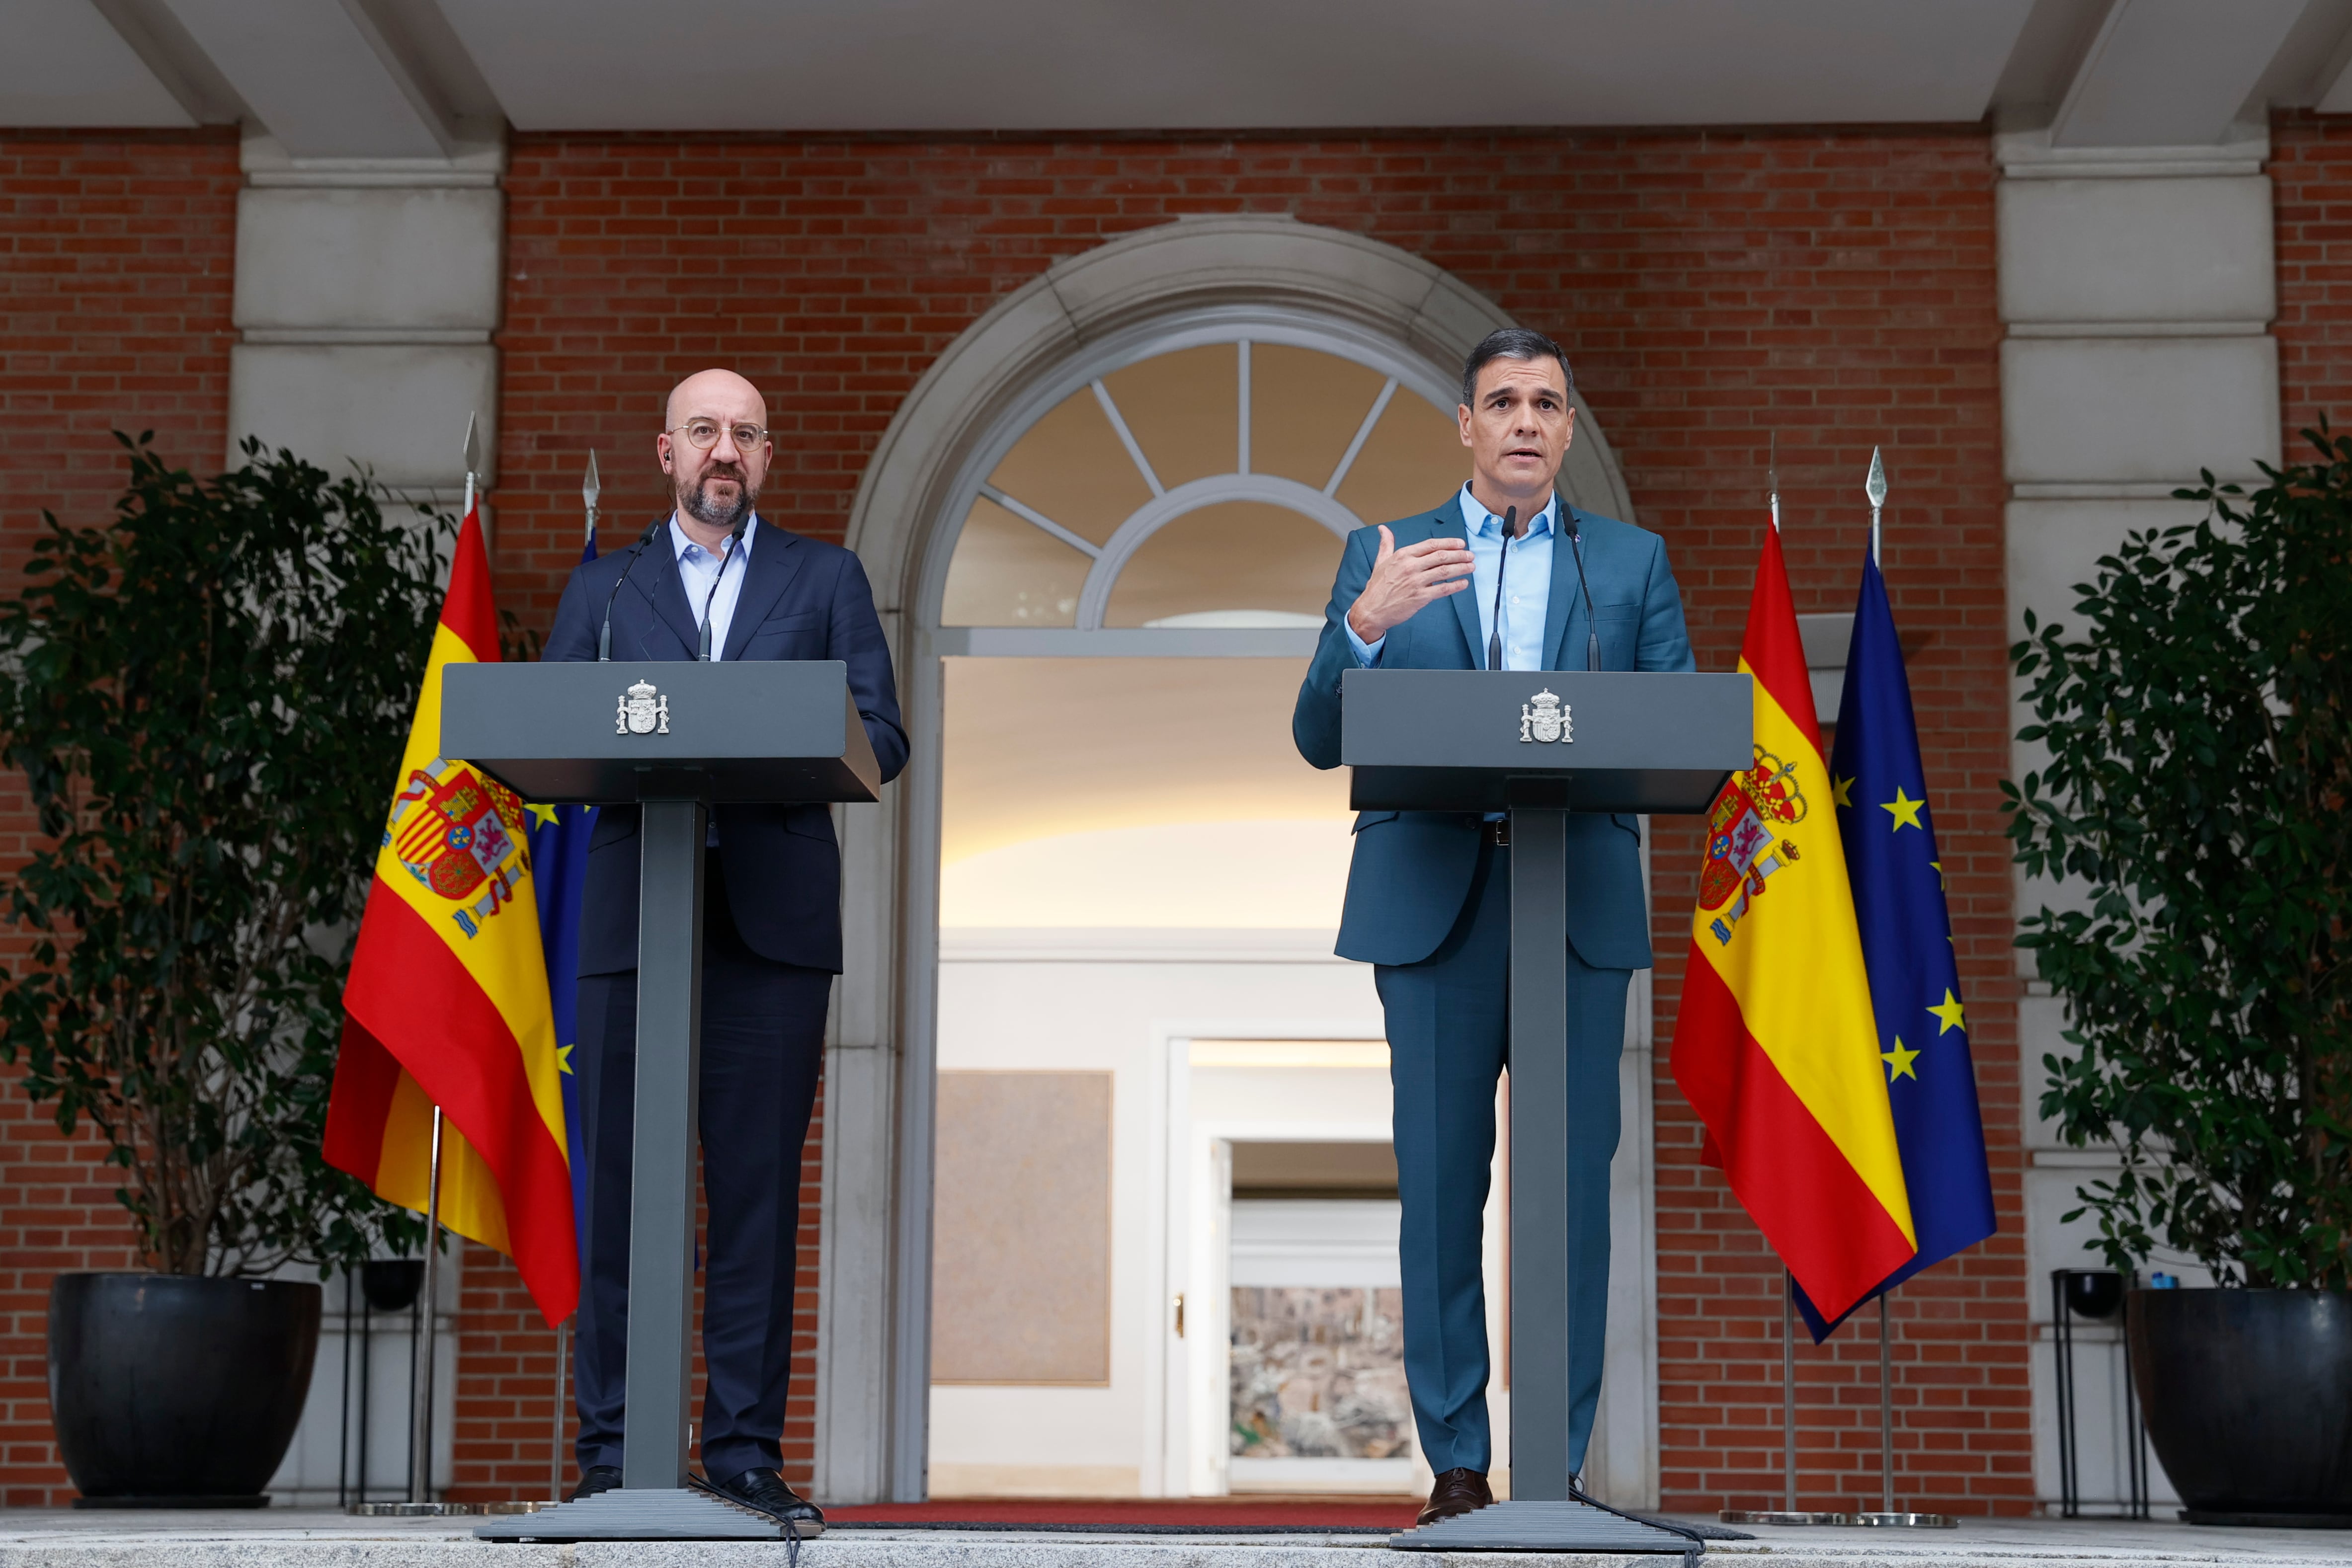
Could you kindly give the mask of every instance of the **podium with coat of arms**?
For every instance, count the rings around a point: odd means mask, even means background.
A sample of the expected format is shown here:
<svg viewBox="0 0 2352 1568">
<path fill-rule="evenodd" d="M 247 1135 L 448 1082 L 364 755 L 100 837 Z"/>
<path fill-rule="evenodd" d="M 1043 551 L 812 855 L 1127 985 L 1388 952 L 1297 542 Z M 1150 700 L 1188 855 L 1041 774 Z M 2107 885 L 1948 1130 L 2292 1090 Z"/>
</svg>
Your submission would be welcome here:
<svg viewBox="0 0 2352 1568">
<path fill-rule="evenodd" d="M 441 748 L 532 803 L 631 804 L 641 810 L 639 975 L 624 1484 L 598 1496 L 480 1526 L 478 1537 L 513 1541 L 784 1539 L 789 1527 L 696 1486 L 688 1469 L 694 1249 L 704 850 L 712 804 L 874 801 L 880 775 L 842 662 L 453 664 L 444 674 Z"/>
<path fill-rule="evenodd" d="M 1748 674 L 1352 669 L 1341 675 L 1342 763 L 1351 768 L 1350 805 L 1357 810 L 1507 813 L 1510 851 L 1509 1073 L 1509 1268 L 1511 1499 L 1391 1538 L 1391 1547 L 1433 1551 L 1526 1550 L 1694 1554 L 1704 1547 L 1696 1535 L 1614 1512 L 1574 1489 L 1570 1464 L 1571 1276 L 1567 1213 L 1569 1153 L 1548 1110 L 1566 1098 L 1568 820 L 1570 813 L 1706 814 L 1729 775 L 1754 767 L 1751 678 Z M 1761 880 L 1770 835 L 1754 811 L 1738 874 Z"/>
</svg>

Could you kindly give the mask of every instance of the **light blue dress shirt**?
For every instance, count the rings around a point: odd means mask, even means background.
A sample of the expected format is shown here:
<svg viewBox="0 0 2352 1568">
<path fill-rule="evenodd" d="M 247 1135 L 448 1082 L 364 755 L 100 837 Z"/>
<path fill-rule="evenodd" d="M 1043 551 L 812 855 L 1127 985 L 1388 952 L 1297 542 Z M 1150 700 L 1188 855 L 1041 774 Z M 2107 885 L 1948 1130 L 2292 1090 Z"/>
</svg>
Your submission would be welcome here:
<svg viewBox="0 0 2352 1568">
<path fill-rule="evenodd" d="M 1500 609 L 1503 667 L 1508 670 L 1536 670 L 1542 667 L 1542 639 L 1546 621 L 1556 527 L 1557 495 L 1528 526 L 1524 537 L 1512 541 L 1506 561 L 1501 517 L 1486 510 L 1465 483 L 1457 499 L 1474 560 L 1471 587 L 1463 591 L 1475 597 L 1479 629 L 1476 666 L 1484 668 L 1486 644 L 1496 627 L 1497 573 L 1504 578 Z M 1363 667 L 1377 667 L 1386 638 L 1367 644 L 1344 618 L 1342 624 L 1356 658 Z"/>
<path fill-rule="evenodd" d="M 681 581 L 691 612 L 699 621 L 708 601 L 713 663 L 722 658 L 732 618 L 748 569 L 748 558 L 759 530 L 756 513 L 739 541 L 727 548 L 729 558 L 709 551 L 686 535 L 674 512 L 669 523 L 669 533 Z M 716 846 L 720 838 L 714 814 L 707 829 L 706 845 Z"/>
<path fill-rule="evenodd" d="M 740 541 L 733 546 L 731 562 L 695 543 L 685 532 L 673 513 L 668 528 L 680 578 L 691 610 L 700 622 L 705 602 L 709 601 L 713 663 L 721 658 L 748 567 L 748 558 L 759 530 L 756 514 Z M 715 579 L 717 594 L 711 593 Z"/>
</svg>

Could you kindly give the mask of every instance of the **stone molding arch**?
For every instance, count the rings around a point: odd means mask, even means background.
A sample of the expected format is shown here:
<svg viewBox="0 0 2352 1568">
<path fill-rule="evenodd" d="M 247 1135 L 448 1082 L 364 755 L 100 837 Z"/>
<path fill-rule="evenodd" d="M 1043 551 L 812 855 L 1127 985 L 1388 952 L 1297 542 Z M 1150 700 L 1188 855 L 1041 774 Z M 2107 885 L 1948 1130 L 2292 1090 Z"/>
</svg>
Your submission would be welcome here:
<svg viewBox="0 0 2352 1568">
<path fill-rule="evenodd" d="M 1225 306 L 1293 310 L 1381 337 L 1450 375 L 1478 340 L 1514 318 L 1439 267 L 1396 247 L 1349 232 L 1274 216 L 1190 217 L 1138 232 L 1063 260 L 997 303 L 940 356 L 902 403 L 870 459 L 852 505 L 845 542 L 866 562 L 886 615 L 902 614 L 919 603 L 921 571 L 961 480 L 981 444 L 1013 413 L 1028 388 L 1104 340 L 1164 320 Z M 1633 522 L 1632 501 L 1605 434 L 1580 395 L 1578 430 L 1562 478 L 1577 503 Z"/>
</svg>

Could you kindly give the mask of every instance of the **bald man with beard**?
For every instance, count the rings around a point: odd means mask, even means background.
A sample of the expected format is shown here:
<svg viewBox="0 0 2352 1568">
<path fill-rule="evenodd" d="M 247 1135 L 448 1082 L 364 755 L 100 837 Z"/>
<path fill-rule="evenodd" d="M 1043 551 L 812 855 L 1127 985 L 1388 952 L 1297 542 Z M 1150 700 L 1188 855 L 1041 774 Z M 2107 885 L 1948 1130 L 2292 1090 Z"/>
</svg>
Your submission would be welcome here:
<svg viewBox="0 0 2352 1568">
<path fill-rule="evenodd" d="M 698 1433 L 705 1478 L 731 1498 L 811 1531 L 823 1516 L 778 1476 L 792 1342 L 802 1153 L 817 1085 L 831 981 L 841 969 L 840 856 L 827 806 L 720 804 L 711 810 L 705 871 L 700 1125 L 708 1226 L 703 1240 L 705 1398 Z M 841 660 L 885 781 L 899 774 L 908 756 L 890 661 L 867 580 L 855 554 L 779 528 L 755 510 L 772 454 L 764 400 L 750 381 L 722 369 L 685 379 L 670 392 L 656 448 L 675 507 L 630 548 L 577 567 L 564 591 L 543 658 L 594 661 L 609 601 L 612 658 L 629 661 L 754 660 Z M 617 805 L 601 810 L 593 833 L 583 904 L 576 1054 L 583 1146 L 572 1151 L 590 1170 L 577 1358 L 579 1499 L 619 1486 L 622 1476 L 637 978 L 639 811 Z"/>
</svg>

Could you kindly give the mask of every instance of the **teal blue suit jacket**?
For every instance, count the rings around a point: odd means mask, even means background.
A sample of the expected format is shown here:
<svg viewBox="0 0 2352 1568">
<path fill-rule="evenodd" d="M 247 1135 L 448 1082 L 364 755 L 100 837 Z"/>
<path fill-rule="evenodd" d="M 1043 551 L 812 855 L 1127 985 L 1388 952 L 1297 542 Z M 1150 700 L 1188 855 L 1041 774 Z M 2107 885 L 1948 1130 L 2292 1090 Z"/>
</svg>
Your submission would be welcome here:
<svg viewBox="0 0 2352 1568">
<path fill-rule="evenodd" d="M 1441 946 L 1468 898 L 1482 823 L 1474 813 L 1370 811 L 1360 814 L 1337 953 L 1350 959 L 1396 967 L 1425 960 Z M 1696 669 L 1678 591 L 1659 536 L 1625 523 L 1565 506 L 1560 512 L 1580 534 L 1603 670 L 1685 672 Z M 1568 937 L 1579 958 L 1597 968 L 1644 968 L 1652 960 L 1638 854 L 1639 823 L 1633 816 L 1576 815 L 1570 818 Z M 1318 769 L 1340 764 L 1340 676 L 1357 664 L 1342 622 L 1367 582 L 1381 544 L 1376 528 L 1364 528 L 1348 538 L 1318 647 L 1294 711 L 1294 737 L 1303 758 Z M 1381 668 L 1483 669 L 1479 611 L 1466 589 L 1432 602 L 1389 632 L 1380 656 Z M 1555 542 L 1543 646 L 1545 669 L 1585 668 L 1588 622 L 1573 550 L 1564 537 Z M 1464 537 L 1459 504 L 1453 497 L 1433 511 L 1389 525 L 1399 549 L 1437 536 Z"/>
</svg>

